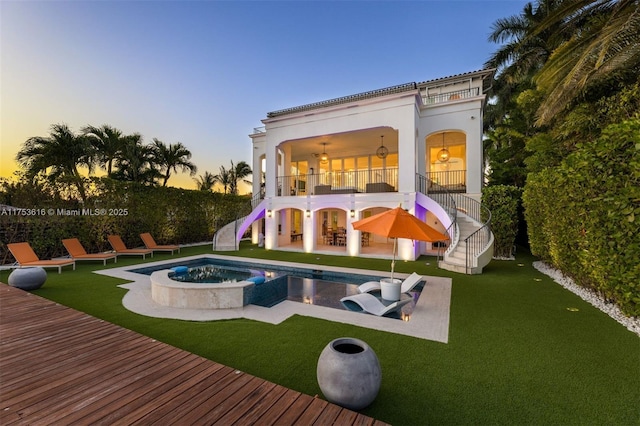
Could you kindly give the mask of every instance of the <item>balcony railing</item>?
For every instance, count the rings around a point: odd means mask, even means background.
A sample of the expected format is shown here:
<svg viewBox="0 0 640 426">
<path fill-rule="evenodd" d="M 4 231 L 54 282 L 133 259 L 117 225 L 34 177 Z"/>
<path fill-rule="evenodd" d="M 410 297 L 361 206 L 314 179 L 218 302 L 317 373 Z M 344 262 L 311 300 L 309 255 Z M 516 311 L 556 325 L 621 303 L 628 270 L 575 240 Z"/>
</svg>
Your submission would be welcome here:
<svg viewBox="0 0 640 426">
<path fill-rule="evenodd" d="M 448 171 L 432 172 L 426 173 L 426 180 L 428 186 L 427 191 L 431 193 L 436 192 L 441 192 L 444 188 L 447 192 L 456 193 L 466 193 L 466 170 L 456 170 L 454 171 Z"/>
<path fill-rule="evenodd" d="M 333 172 L 314 174 L 283 176 L 277 178 L 279 196 L 298 196 L 355 193 L 397 192 L 398 168 L 377 168 L 364 170 Z M 436 193 L 441 192 L 466 193 L 466 170 L 428 172 L 424 178 L 422 191 L 426 193 Z"/>
<path fill-rule="evenodd" d="M 398 187 L 398 168 L 376 168 L 356 171 L 342 171 L 292 176 L 281 176 L 277 178 L 278 190 L 278 196 L 295 196 L 361 193 L 396 192 Z"/>
<path fill-rule="evenodd" d="M 430 94 L 422 96 L 423 104 L 425 105 L 429 105 L 463 99 L 479 96 L 480 92 L 480 88 L 469 88 L 471 89 L 466 89 L 455 91 L 437 94 Z"/>
</svg>

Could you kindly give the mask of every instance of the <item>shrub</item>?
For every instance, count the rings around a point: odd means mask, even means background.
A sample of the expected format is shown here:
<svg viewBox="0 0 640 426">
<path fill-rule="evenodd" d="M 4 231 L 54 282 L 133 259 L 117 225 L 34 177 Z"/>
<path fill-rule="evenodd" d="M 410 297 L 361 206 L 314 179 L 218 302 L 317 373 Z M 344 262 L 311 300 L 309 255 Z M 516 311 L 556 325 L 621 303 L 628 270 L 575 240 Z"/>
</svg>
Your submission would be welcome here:
<svg viewBox="0 0 640 426">
<path fill-rule="evenodd" d="M 159 244 L 170 243 L 192 243 L 212 240 L 213 234 L 222 226 L 245 215 L 250 212 L 250 198 L 246 196 L 231 195 L 166 187 L 152 187 L 129 182 L 121 182 L 103 178 L 93 178 L 86 204 L 51 197 L 49 192 L 41 187 L 39 194 L 36 186 L 25 184 L 5 184 L 0 196 L 0 202 L 27 209 L 37 209 L 37 215 L 0 215 L 0 262 L 5 263 L 13 260 L 4 243 L 28 241 L 41 258 L 48 258 L 67 254 L 60 240 L 77 236 L 88 251 L 103 251 L 111 249 L 106 239 L 108 234 L 120 234 L 127 245 L 132 247 L 141 246 L 140 233 L 151 232 Z M 76 212 L 90 212 L 91 214 L 70 215 L 62 214 L 63 211 Z"/>
<path fill-rule="evenodd" d="M 532 253 L 547 261 L 575 280 L 580 285 L 594 289 L 607 299 L 616 302 L 627 315 L 640 316 L 640 235 L 638 221 L 640 217 L 640 120 L 636 119 L 608 126 L 597 139 L 579 144 L 576 151 L 568 156 L 559 167 L 547 169 L 529 176 L 524 192 L 523 199 Z"/>
<path fill-rule="evenodd" d="M 522 191 L 519 187 L 505 185 L 487 186 L 483 191 L 482 198 L 482 202 L 491 212 L 491 228 L 495 238 L 494 247 L 494 257 L 505 258 L 513 258 L 513 248 L 518 231 L 518 212 Z"/>
</svg>

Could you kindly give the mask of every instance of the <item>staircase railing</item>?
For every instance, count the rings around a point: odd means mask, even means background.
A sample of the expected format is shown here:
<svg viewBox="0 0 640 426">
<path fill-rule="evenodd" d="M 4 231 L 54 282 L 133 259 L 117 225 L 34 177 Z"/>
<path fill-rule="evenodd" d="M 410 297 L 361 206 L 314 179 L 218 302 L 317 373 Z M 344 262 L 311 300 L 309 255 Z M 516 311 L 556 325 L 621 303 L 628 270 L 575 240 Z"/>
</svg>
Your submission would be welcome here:
<svg viewBox="0 0 640 426">
<path fill-rule="evenodd" d="M 264 188 L 261 188 L 260 192 L 252 196 L 251 201 L 251 210 L 255 209 L 260 202 L 264 199 L 265 195 L 265 193 Z"/>
<path fill-rule="evenodd" d="M 459 235 L 457 231 L 457 209 L 456 202 L 452 195 L 448 190 L 424 176 L 420 174 L 416 174 L 416 191 L 420 192 L 430 197 L 444 208 L 451 220 L 451 224 L 446 231 L 451 239 L 451 243 L 448 250 L 449 250 L 457 244 L 457 239 Z M 441 250 L 438 250 L 437 260 L 440 260 Z"/>
<path fill-rule="evenodd" d="M 473 260 L 486 248 L 490 241 L 491 235 L 490 222 L 491 224 L 491 212 L 479 202 L 469 197 L 459 194 L 452 194 L 445 188 L 439 185 L 432 180 L 420 174 L 416 174 L 416 191 L 420 192 L 427 195 L 442 206 L 448 213 L 452 220 L 452 224 L 447 230 L 448 235 L 452 238 L 451 244 L 445 253 L 452 251 L 459 241 L 455 240 L 460 236 L 457 232 L 457 211 L 462 212 L 477 222 L 481 224 L 481 227 L 464 239 L 466 248 L 465 259 L 465 270 L 468 274 L 473 265 Z M 438 253 L 438 261 L 440 256 L 440 250 Z"/>
<path fill-rule="evenodd" d="M 477 258 L 479 254 L 483 251 L 490 242 L 491 234 L 490 224 L 491 222 L 491 211 L 479 202 L 469 197 L 460 194 L 456 194 L 458 209 L 477 222 L 481 224 L 481 227 L 464 239 L 466 248 L 465 261 L 465 268 L 467 274 L 473 266 L 473 260 Z"/>
<path fill-rule="evenodd" d="M 258 194 L 253 195 L 250 201 L 251 207 L 250 211 L 253 211 L 257 206 L 264 198 L 265 194 L 263 187 Z M 213 236 L 212 247 L 214 251 L 217 249 L 220 232 L 223 228 L 233 222 L 230 222 L 217 229 Z M 236 219 L 233 220 L 234 226 L 234 231 L 233 235 L 236 236 L 239 225 L 239 222 L 245 219 L 247 215 L 240 217 L 236 213 Z M 234 244 L 237 251 L 238 247 L 239 243 L 234 236 Z"/>
</svg>

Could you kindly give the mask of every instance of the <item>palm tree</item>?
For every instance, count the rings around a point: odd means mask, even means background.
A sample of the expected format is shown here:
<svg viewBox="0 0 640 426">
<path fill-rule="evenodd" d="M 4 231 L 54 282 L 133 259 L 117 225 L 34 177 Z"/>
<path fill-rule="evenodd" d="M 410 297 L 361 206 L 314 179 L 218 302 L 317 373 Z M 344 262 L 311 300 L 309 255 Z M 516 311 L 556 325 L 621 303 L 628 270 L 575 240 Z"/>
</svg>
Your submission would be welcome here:
<svg viewBox="0 0 640 426">
<path fill-rule="evenodd" d="M 192 155 L 190 151 L 181 143 L 169 144 L 168 146 L 158 139 L 154 138 L 154 142 L 153 146 L 157 164 L 164 173 L 162 186 L 166 186 L 167 182 L 170 177 L 172 172 L 177 172 L 179 168 L 183 172 L 188 171 L 190 176 L 194 176 L 198 168 L 193 163 L 189 161 Z"/>
<path fill-rule="evenodd" d="M 571 38 L 562 43 L 554 52 L 535 79 L 539 87 L 545 91 L 546 97 L 538 110 L 539 118 L 538 123 L 548 123 L 560 112 L 564 110 L 589 89 L 598 85 L 612 87 L 611 81 L 630 81 L 636 78 L 640 70 L 640 7 L 637 0 L 577 0 L 565 2 L 537 26 L 535 34 L 539 34 L 559 25 L 578 28 Z"/>
<path fill-rule="evenodd" d="M 106 170 L 107 176 L 111 176 L 113 169 L 113 164 L 116 159 L 124 147 L 125 143 L 125 137 L 120 130 L 105 124 L 99 127 L 89 125 L 82 129 L 82 133 L 89 138 L 96 152 L 97 161 L 102 168 Z"/>
<path fill-rule="evenodd" d="M 220 172 L 216 177 L 218 182 L 223 186 L 225 195 L 227 192 L 228 188 L 230 188 L 232 184 L 234 178 L 232 169 L 227 170 L 224 166 L 219 166 Z"/>
<path fill-rule="evenodd" d="M 250 166 L 244 161 L 239 161 L 234 167 L 233 161 L 231 161 L 231 170 L 232 172 L 230 194 L 238 194 L 238 182 L 242 180 L 244 182 L 251 185 L 251 181 L 244 179 L 252 174 L 252 170 Z"/>
<path fill-rule="evenodd" d="M 211 191 L 213 187 L 218 181 L 218 176 L 213 174 L 209 172 L 205 172 L 205 174 L 200 176 L 196 179 L 194 179 L 197 185 L 197 189 L 201 191 Z"/>
<path fill-rule="evenodd" d="M 137 182 L 147 184 L 154 184 L 156 179 L 161 178 L 162 174 L 159 172 L 155 163 L 155 153 L 153 145 L 144 145 L 142 142 L 142 136 L 138 133 L 124 137 L 124 146 L 114 163 L 116 170 L 113 174 L 113 178 L 120 180 Z"/>
<path fill-rule="evenodd" d="M 80 166 L 88 166 L 90 174 L 93 170 L 94 162 L 94 150 L 86 137 L 75 135 L 66 124 L 53 124 L 48 138 L 38 136 L 30 138 L 24 143 L 22 149 L 16 154 L 16 160 L 26 171 L 27 176 L 32 178 L 41 173 L 46 175 L 49 170 L 47 177 L 52 181 L 59 181 L 67 177 L 76 187 L 82 200 L 86 202 L 86 194 L 83 179 L 78 170 Z"/>
<path fill-rule="evenodd" d="M 515 106 L 515 99 L 521 91 L 535 88 L 533 78 L 544 65 L 556 47 L 571 34 L 571 29 L 558 24 L 550 26 L 543 31 L 538 31 L 540 24 L 561 5 L 562 0 L 541 0 L 537 4 L 527 3 L 519 15 L 498 19 L 492 26 L 491 32 L 488 38 L 492 43 L 502 43 L 501 47 L 494 53 L 490 57 L 485 64 L 485 68 L 497 68 L 496 80 L 488 96 L 497 98 L 497 103 L 488 105 L 487 112 L 485 117 L 488 123 L 494 124 L 500 122 Z"/>
</svg>

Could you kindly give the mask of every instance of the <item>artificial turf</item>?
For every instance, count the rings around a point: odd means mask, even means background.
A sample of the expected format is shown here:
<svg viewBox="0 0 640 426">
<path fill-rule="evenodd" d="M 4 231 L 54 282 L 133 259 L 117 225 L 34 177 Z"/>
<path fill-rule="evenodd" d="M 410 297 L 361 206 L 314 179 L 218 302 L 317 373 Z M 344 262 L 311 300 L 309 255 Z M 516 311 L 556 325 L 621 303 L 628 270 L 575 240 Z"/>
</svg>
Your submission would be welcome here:
<svg viewBox="0 0 640 426">
<path fill-rule="evenodd" d="M 415 262 L 397 262 L 396 271 L 453 277 L 449 342 L 445 344 L 303 316 L 294 316 L 276 326 L 246 319 L 208 322 L 196 322 L 150 318 L 127 311 L 120 302 L 127 291 L 117 287 L 121 280 L 91 273 L 103 265 L 78 264 L 77 271 L 49 272 L 46 285 L 34 293 L 221 363 L 310 395 L 322 395 L 316 380 L 316 365 L 319 354 L 327 343 L 336 338 L 350 336 L 365 340 L 376 352 L 382 368 L 382 385 L 376 400 L 362 413 L 395 425 L 452 424 L 512 424 L 640 425 L 640 338 L 533 268 L 534 257 L 521 249 L 514 261 L 492 261 L 481 275 L 467 276 L 438 269 L 434 258 L 424 257 Z M 390 261 L 264 250 L 243 242 L 240 251 L 220 254 L 387 271 Z M 180 257 L 211 252 L 210 246 L 184 248 Z M 121 257 L 113 267 L 141 263 L 139 259 Z M 176 258 L 180 255 L 156 254 L 152 261 Z M 9 271 L 0 271 L 0 282 L 7 282 Z"/>
</svg>

